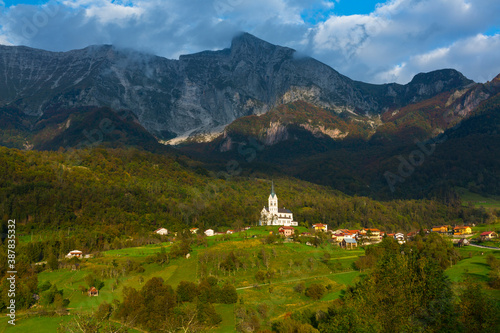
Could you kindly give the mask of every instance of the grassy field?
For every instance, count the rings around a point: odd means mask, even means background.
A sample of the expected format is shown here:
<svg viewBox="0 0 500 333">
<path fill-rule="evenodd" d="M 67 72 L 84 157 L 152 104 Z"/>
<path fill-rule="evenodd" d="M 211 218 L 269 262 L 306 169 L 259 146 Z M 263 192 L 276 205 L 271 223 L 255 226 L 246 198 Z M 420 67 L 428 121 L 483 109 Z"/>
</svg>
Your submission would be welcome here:
<svg viewBox="0 0 500 333">
<path fill-rule="evenodd" d="M 328 302 L 339 297 L 343 288 L 352 283 L 359 276 L 359 272 L 353 270 L 353 263 L 359 256 L 364 254 L 364 250 L 356 249 L 347 251 L 331 245 L 317 248 L 298 243 L 264 244 L 261 239 L 277 228 L 261 227 L 251 229 L 243 233 L 235 233 L 222 242 L 222 236 L 208 237 L 208 246 L 194 246 L 190 259 L 180 258 L 172 260 L 168 265 L 150 264 L 143 263 L 145 258 L 159 252 L 163 246 L 169 252 L 170 243 L 165 243 L 133 248 L 128 248 L 103 252 L 101 257 L 81 260 L 80 270 L 60 269 L 52 272 L 46 271 L 39 274 L 39 285 L 49 281 L 64 290 L 64 297 L 70 300 L 69 309 L 70 313 L 95 310 L 104 301 L 110 302 L 114 299 L 121 300 L 123 288 L 127 286 L 139 289 L 146 281 L 155 276 L 163 278 L 165 282 L 175 288 L 182 280 L 198 282 L 201 275 L 198 258 L 209 253 L 214 254 L 234 252 L 249 264 L 233 273 L 225 273 L 210 266 L 208 274 L 216 275 L 220 281 L 228 281 L 237 287 L 240 299 L 246 306 L 257 307 L 264 302 L 268 308 L 269 320 L 277 319 L 292 311 L 312 307 L 322 306 L 326 308 Z M 118 277 L 118 285 L 113 292 L 112 287 L 117 278 L 103 278 L 104 286 L 99 293 L 99 297 L 89 297 L 80 291 L 80 286 L 86 286 L 85 276 L 128 262 L 141 263 L 145 270 L 141 274 L 134 271 L 127 275 Z M 234 310 L 235 305 L 216 304 L 216 308 L 223 318 L 222 323 L 214 332 L 234 332 L 235 323 Z M 328 293 L 319 301 L 314 301 L 294 290 L 295 285 L 303 282 L 306 288 L 313 283 L 321 283 L 329 288 Z M 56 331 L 61 317 L 48 317 L 46 318 L 31 318 L 20 320 L 23 325 L 37 325 L 37 321 L 44 321 L 43 327 L 52 332 Z M 255 273 L 260 270 L 270 270 L 274 272 L 272 280 L 261 283 L 256 282 Z M 261 252 L 270 258 L 267 267 L 259 259 Z M 329 253 L 329 260 L 324 259 L 325 253 Z M 330 267 L 335 263 L 335 271 Z M 66 316 L 63 320 L 69 320 L 70 316 Z"/>
<path fill-rule="evenodd" d="M 483 207 L 487 209 L 500 209 L 500 196 L 493 196 L 485 197 L 475 193 L 473 193 L 464 188 L 456 187 L 455 189 L 460 196 L 463 205 L 468 205 L 469 202 L 473 204 L 476 207 Z"/>
<path fill-rule="evenodd" d="M 469 277 L 482 282 L 487 282 L 487 276 L 490 269 L 486 262 L 486 256 L 491 253 L 500 259 L 500 250 L 491 250 L 479 248 L 471 246 L 460 248 L 460 253 L 463 259 L 452 267 L 446 270 L 446 273 L 452 282 L 459 282 L 463 280 L 467 277 Z"/>
<path fill-rule="evenodd" d="M 69 316 L 64 316 L 62 317 L 24 317 L 16 318 L 16 324 L 15 326 L 8 324 L 8 319 L 4 317 L 0 320 L 0 332 L 24 333 L 28 332 L 47 333 L 52 333 L 57 332 L 57 327 L 59 327 L 60 322 L 67 322 L 72 318 Z"/>
<path fill-rule="evenodd" d="M 99 257 L 81 260 L 80 270 L 62 269 L 54 271 L 45 271 L 39 274 L 39 285 L 49 281 L 64 290 L 64 297 L 70 300 L 69 313 L 94 311 L 104 301 L 111 302 L 115 299 L 121 300 L 124 286 L 140 289 L 144 283 L 153 277 L 160 277 L 174 288 L 183 280 L 198 282 L 203 274 L 216 276 L 222 283 L 226 281 L 232 283 L 237 289 L 240 301 L 233 305 L 216 304 L 216 310 L 222 317 L 222 323 L 211 331 L 220 333 L 234 332 L 237 321 L 235 317 L 235 308 L 243 305 L 260 311 L 264 306 L 266 315 L 262 319 L 262 328 L 270 328 L 270 323 L 292 312 L 310 308 L 326 310 L 330 301 L 340 298 L 346 286 L 354 284 L 363 274 L 353 269 L 353 263 L 364 254 L 364 249 L 344 250 L 330 244 L 317 248 L 298 243 L 266 244 L 261 240 L 276 228 L 261 227 L 224 237 L 218 236 L 208 238 L 208 246 L 194 246 L 189 259 L 183 257 L 171 260 L 168 265 L 148 264 L 144 262 L 146 258 L 160 251 L 162 247 L 169 251 L 170 243 L 165 243 L 103 252 Z M 463 259 L 445 272 L 452 282 L 461 282 L 467 277 L 472 277 L 486 285 L 489 267 L 486 263 L 486 255 L 492 253 L 500 259 L 500 251 L 489 250 L 469 246 L 459 249 Z M 114 267 L 120 267 L 127 263 L 135 263 L 144 268 L 144 272 L 131 271 L 127 274 L 116 277 L 103 277 L 104 287 L 100 290 L 99 297 L 89 297 L 80 291 L 80 286 L 86 286 L 85 277 L 90 274 L 97 275 Z M 72 315 L 61 317 L 40 317 L 20 318 L 16 327 L 9 328 L 8 332 L 56 332 L 60 322 L 71 319 Z M 314 301 L 297 291 L 297 285 L 303 284 L 305 289 L 313 283 L 320 283 L 327 287 L 327 293 L 318 301 Z M 232 251 L 240 261 L 238 268 L 232 272 L 226 272 L 217 268 L 217 262 Z M 256 281 L 256 273 L 261 270 L 273 272 L 272 278 L 264 281 Z M 6 331 L 7 319 L 0 321 L 0 333 Z M 500 291 L 491 290 L 492 295 L 500 300 Z M 482 231 L 483 226 L 478 226 L 476 232 Z M 112 286 L 117 281 L 118 285 L 112 291 Z"/>
</svg>

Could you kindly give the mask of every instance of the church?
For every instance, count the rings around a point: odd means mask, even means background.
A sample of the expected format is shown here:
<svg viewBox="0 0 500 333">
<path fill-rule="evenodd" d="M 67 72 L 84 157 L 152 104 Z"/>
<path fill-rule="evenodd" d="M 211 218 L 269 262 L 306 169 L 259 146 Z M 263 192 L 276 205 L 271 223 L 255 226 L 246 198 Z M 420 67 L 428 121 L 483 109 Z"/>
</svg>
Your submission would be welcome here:
<svg viewBox="0 0 500 333">
<path fill-rule="evenodd" d="M 272 183 L 272 189 L 268 199 L 268 207 L 264 207 L 261 212 L 261 218 L 258 225 L 279 226 L 298 226 L 298 222 L 293 220 L 293 214 L 290 210 L 283 208 L 278 208 L 278 199 L 276 194 L 274 191 L 274 183 Z"/>
</svg>

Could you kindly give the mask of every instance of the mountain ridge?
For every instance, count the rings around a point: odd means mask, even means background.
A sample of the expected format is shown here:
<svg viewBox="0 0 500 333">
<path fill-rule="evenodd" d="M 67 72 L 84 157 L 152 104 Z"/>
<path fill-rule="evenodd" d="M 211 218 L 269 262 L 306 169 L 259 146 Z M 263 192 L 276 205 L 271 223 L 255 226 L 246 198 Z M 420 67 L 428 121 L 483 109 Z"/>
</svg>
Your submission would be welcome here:
<svg viewBox="0 0 500 333">
<path fill-rule="evenodd" d="M 161 141 L 205 133 L 220 133 L 226 125 L 243 116 L 264 113 L 279 105 L 301 100 L 337 113 L 346 111 L 361 115 L 377 115 L 387 110 L 427 98 L 438 91 L 451 90 L 473 83 L 467 79 L 451 81 L 438 78 L 417 90 L 413 88 L 404 90 L 407 85 L 388 84 L 376 85 L 354 81 L 315 59 L 307 57 L 297 57 L 295 50 L 269 43 L 244 32 L 232 39 L 231 48 L 215 51 L 205 51 L 189 55 L 181 55 L 177 61 L 131 50 L 122 50 L 110 45 L 90 46 L 84 49 L 65 52 L 52 52 L 21 47 L 0 46 L 0 76 L 6 80 L 0 82 L 0 106 L 17 107 L 26 114 L 40 117 L 47 109 L 89 106 L 106 107 L 131 110 L 145 129 Z M 454 76 L 462 76 L 457 71 Z"/>
</svg>

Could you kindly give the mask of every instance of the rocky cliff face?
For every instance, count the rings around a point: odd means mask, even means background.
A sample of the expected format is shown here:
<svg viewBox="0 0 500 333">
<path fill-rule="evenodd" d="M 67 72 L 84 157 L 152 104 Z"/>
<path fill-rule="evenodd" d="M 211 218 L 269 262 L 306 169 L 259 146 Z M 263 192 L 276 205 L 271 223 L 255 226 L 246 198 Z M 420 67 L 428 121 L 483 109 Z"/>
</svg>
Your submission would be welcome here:
<svg viewBox="0 0 500 333">
<path fill-rule="evenodd" d="M 20 109 L 27 115 L 42 116 L 47 110 L 85 106 L 106 106 L 116 109 L 131 110 L 142 125 L 159 139 L 166 140 L 178 137 L 221 131 L 226 125 L 243 116 L 265 113 L 275 106 L 301 100 L 337 113 L 346 111 L 362 115 L 379 114 L 389 108 L 398 107 L 421 100 L 440 92 L 464 87 L 472 82 L 453 69 L 418 75 L 407 85 L 373 85 L 353 81 L 324 64 L 311 58 L 299 58 L 293 49 L 273 45 L 248 34 L 243 34 L 233 39 L 230 49 L 218 51 L 207 51 L 190 55 L 181 56 L 179 60 L 172 60 L 127 50 L 120 50 L 110 46 L 94 46 L 79 50 L 61 53 L 56 53 L 22 47 L 0 46 L 0 106 L 12 106 Z"/>
</svg>

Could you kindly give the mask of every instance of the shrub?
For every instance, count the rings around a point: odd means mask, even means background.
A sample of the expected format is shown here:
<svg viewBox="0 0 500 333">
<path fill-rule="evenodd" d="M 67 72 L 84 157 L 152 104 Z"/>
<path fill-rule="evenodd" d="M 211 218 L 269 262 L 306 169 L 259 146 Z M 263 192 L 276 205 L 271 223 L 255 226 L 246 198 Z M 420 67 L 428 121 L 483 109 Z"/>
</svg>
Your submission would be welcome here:
<svg viewBox="0 0 500 333">
<path fill-rule="evenodd" d="M 321 284 L 312 284 L 307 288 L 305 292 L 306 296 L 307 296 L 315 300 L 318 300 L 322 298 L 326 291 L 326 288 Z"/>
</svg>

